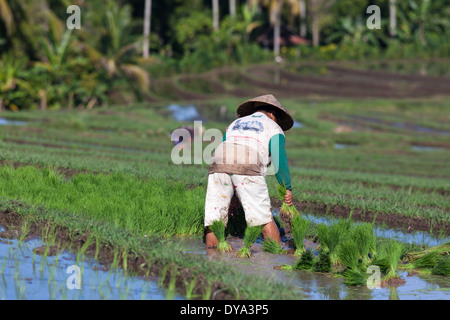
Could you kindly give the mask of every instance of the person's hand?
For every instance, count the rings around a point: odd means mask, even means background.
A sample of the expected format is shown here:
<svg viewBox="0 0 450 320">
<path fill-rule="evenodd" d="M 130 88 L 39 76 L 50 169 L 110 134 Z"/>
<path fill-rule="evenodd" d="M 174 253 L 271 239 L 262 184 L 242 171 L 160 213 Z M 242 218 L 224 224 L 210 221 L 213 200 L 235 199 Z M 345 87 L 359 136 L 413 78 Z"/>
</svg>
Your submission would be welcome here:
<svg viewBox="0 0 450 320">
<path fill-rule="evenodd" d="M 286 195 L 284 197 L 284 201 L 288 206 L 292 206 L 293 204 L 293 198 L 291 190 L 286 190 Z"/>
</svg>

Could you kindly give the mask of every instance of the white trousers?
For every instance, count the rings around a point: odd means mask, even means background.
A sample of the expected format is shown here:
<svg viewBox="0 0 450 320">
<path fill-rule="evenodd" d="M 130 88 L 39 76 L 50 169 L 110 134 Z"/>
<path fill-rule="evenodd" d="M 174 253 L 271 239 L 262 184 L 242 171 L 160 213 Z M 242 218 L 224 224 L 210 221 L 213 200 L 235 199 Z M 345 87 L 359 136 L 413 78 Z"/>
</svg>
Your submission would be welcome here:
<svg viewBox="0 0 450 320">
<path fill-rule="evenodd" d="M 222 220 L 226 225 L 228 221 L 228 211 L 232 197 L 235 191 L 237 196 L 241 203 L 245 213 L 245 219 L 248 226 L 255 226 L 264 225 L 271 222 L 273 218 L 268 188 L 264 176 L 231 175 L 224 173 L 214 173 L 209 175 L 205 206 L 205 219 L 204 223 L 205 227 L 210 226 L 215 220 Z"/>
</svg>

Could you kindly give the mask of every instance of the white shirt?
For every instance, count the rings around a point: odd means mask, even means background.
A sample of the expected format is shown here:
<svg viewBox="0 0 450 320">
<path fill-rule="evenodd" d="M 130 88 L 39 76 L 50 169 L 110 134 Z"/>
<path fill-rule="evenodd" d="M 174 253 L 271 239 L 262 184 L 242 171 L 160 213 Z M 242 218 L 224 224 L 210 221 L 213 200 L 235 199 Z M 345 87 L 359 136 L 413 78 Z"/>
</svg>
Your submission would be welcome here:
<svg viewBox="0 0 450 320">
<path fill-rule="evenodd" d="M 226 144 L 231 143 L 246 146 L 256 150 L 260 161 L 265 167 L 270 163 L 269 153 L 269 143 L 271 138 L 276 135 L 281 134 L 284 136 L 284 132 L 278 124 L 262 112 L 256 112 L 250 115 L 240 118 L 231 123 L 226 132 Z"/>
</svg>

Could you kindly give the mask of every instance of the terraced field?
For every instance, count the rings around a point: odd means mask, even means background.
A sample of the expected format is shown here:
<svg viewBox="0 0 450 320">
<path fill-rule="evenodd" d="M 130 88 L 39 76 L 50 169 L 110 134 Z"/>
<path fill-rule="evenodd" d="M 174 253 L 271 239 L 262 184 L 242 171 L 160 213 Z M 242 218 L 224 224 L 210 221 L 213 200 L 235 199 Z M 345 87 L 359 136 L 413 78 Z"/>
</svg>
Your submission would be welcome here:
<svg viewBox="0 0 450 320">
<path fill-rule="evenodd" d="M 17 113 L 5 112 L 0 114 L 0 212 L 29 212 L 55 212 L 78 216 L 107 225 L 110 233 L 117 229 L 135 236 L 163 238 L 185 236 L 201 237 L 203 233 L 203 210 L 208 168 L 208 164 L 175 165 L 170 157 L 173 147 L 170 137 L 171 131 L 201 119 L 205 128 L 224 131 L 229 121 L 233 120 L 237 105 L 248 98 L 267 93 L 274 93 L 296 119 L 296 126 L 286 134 L 296 208 L 304 213 L 330 217 L 351 217 L 358 221 L 374 222 L 379 226 L 399 228 L 407 233 L 424 231 L 440 238 L 447 238 L 450 232 L 450 84 L 449 75 L 426 75 L 372 70 L 345 65 L 312 63 L 298 65 L 262 65 L 240 69 L 226 68 L 199 75 L 188 75 L 153 82 L 148 102 L 130 106 L 117 106 L 87 110 L 30 111 Z M 234 276 L 200 270 L 196 271 L 210 274 L 199 280 L 198 286 L 204 289 L 207 279 L 211 290 L 224 292 L 222 298 L 228 298 L 239 290 L 239 297 L 260 299 L 289 296 L 290 291 L 283 286 L 274 285 L 272 290 L 259 294 L 258 280 L 242 280 L 237 290 L 231 283 Z M 159 263 L 155 273 L 160 275 L 166 265 L 176 264 L 182 269 L 201 264 L 197 261 L 183 261 L 171 255 L 156 252 L 152 257 Z M 167 106 L 179 104 L 178 115 L 183 115 L 183 107 L 194 106 L 183 121 L 176 120 Z M 276 198 L 276 179 L 269 175 L 267 179 L 275 208 L 281 205 Z M 123 239 L 114 244 L 120 248 L 130 248 L 130 244 Z M 176 250 L 162 246 L 161 250 Z"/>
</svg>

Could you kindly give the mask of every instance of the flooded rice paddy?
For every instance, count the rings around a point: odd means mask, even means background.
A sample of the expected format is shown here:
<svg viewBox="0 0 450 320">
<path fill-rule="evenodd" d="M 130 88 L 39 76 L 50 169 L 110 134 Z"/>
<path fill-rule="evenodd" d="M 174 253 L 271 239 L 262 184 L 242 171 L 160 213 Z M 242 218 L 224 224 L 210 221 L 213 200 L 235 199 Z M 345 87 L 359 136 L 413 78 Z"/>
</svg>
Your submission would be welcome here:
<svg viewBox="0 0 450 320">
<path fill-rule="evenodd" d="M 213 259 L 228 263 L 242 271 L 275 279 L 298 289 L 298 299 L 317 300 L 399 300 L 450 300 L 450 282 L 449 277 L 428 275 L 414 275 L 404 271 L 397 272 L 406 282 L 398 287 L 383 287 L 370 289 L 365 286 L 351 287 L 344 284 L 343 279 L 327 274 L 315 272 L 296 270 L 279 270 L 275 267 L 287 264 L 294 264 L 297 259 L 292 255 L 276 255 L 263 252 L 260 238 L 252 246 L 253 257 L 249 259 L 236 258 L 233 253 L 216 253 L 214 249 L 206 249 L 201 239 L 195 238 L 180 238 L 175 240 L 187 252 L 194 254 L 205 255 L 205 259 Z M 243 239 L 236 237 L 226 239 L 236 252 L 243 246 Z M 315 244 L 307 241 L 305 244 L 307 248 L 315 249 Z"/>
<path fill-rule="evenodd" d="M 156 278 L 148 279 L 141 277 L 127 275 L 122 268 L 108 268 L 95 261 L 62 249 L 51 254 L 52 250 L 45 254 L 46 246 L 39 238 L 22 242 L 15 239 L 0 238 L 0 300 L 146 300 L 185 299 L 174 291 L 168 290 L 161 287 Z M 0 228 L 0 232 L 4 229 Z"/>
<path fill-rule="evenodd" d="M 399 270 L 398 274 L 406 281 L 397 287 L 383 287 L 371 289 L 365 286 L 351 287 L 347 286 L 342 279 L 329 274 L 308 271 L 294 270 L 280 270 L 276 267 L 288 264 L 294 264 L 297 258 L 292 255 L 277 255 L 264 252 L 261 237 L 251 246 L 253 257 L 249 259 L 236 258 L 234 253 L 216 253 L 215 249 L 206 249 L 202 239 L 196 238 L 178 238 L 173 240 L 188 253 L 204 255 L 206 259 L 213 259 L 228 263 L 233 267 L 248 273 L 275 279 L 296 288 L 298 293 L 296 299 L 319 300 L 437 300 L 450 300 L 450 281 L 448 277 L 431 275 L 417 275 Z M 238 237 L 230 237 L 226 239 L 237 252 L 243 245 L 243 239 Z M 314 250 L 317 245 L 307 240 L 304 246 Z"/>
</svg>

